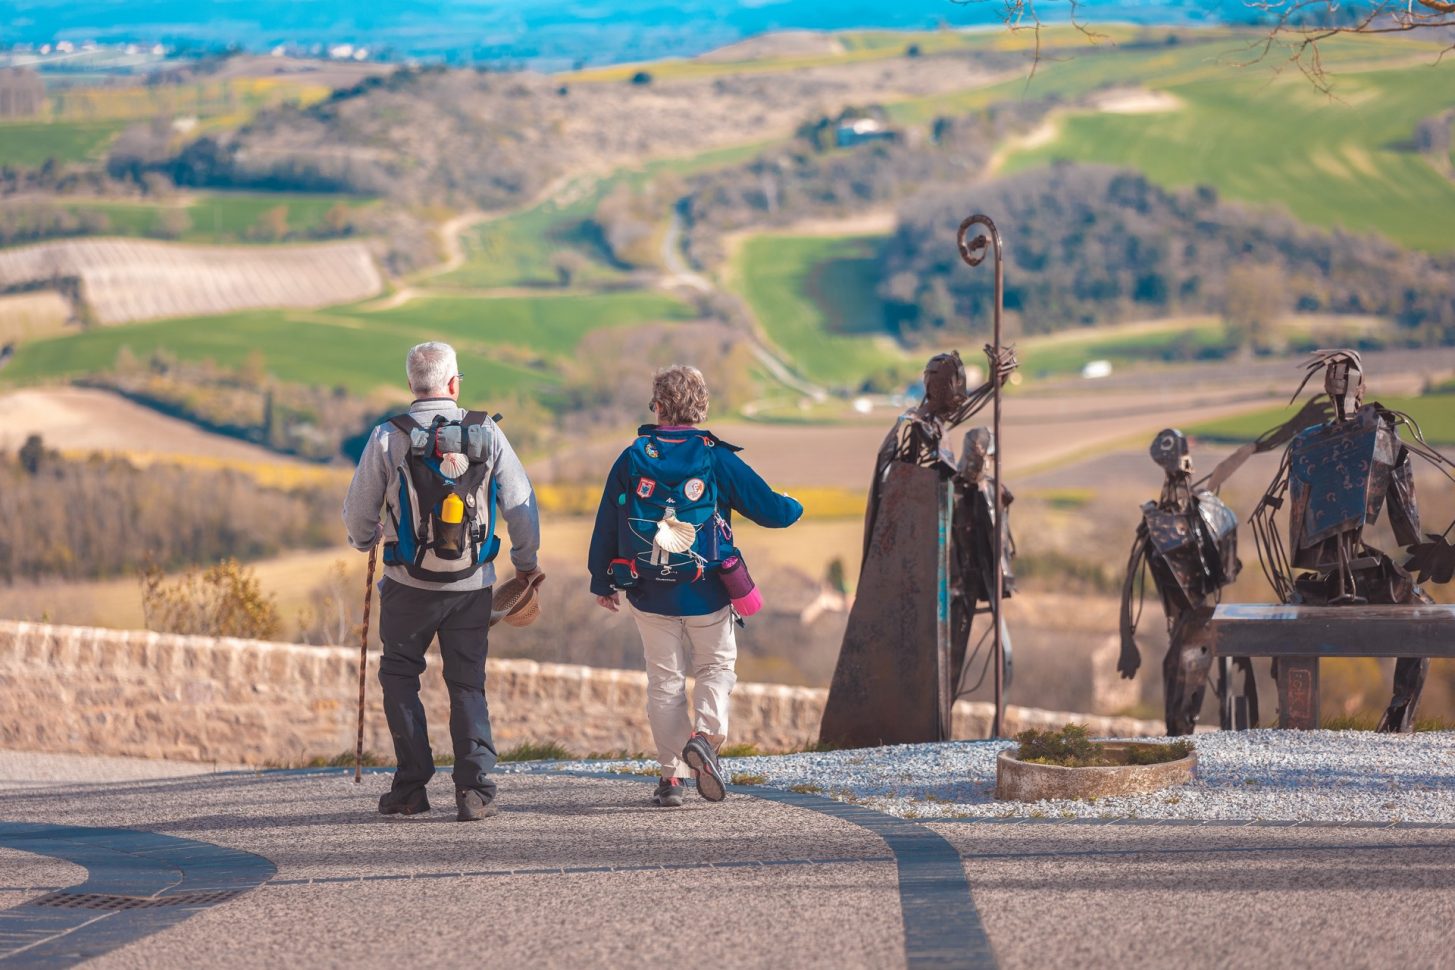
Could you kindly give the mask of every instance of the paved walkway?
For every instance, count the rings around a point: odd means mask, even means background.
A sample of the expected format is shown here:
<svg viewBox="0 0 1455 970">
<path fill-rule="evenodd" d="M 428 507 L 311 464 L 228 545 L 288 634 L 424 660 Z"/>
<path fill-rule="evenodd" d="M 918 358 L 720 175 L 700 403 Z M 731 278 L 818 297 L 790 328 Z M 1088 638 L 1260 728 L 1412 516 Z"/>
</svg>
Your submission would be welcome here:
<svg viewBox="0 0 1455 970">
<path fill-rule="evenodd" d="M 1281 966 L 1452 966 L 1448 929 L 1455 918 L 1455 827 L 1317 827 L 1245 824 L 1190 825 L 1020 821 L 917 823 L 805 794 L 742 788 L 717 807 L 694 799 L 680 810 L 649 807 L 650 778 L 526 773 L 501 779 L 502 815 L 475 825 L 455 824 L 448 775 L 431 785 L 436 812 L 419 819 L 384 819 L 372 811 L 388 777 L 374 772 L 356 787 L 345 772 L 241 773 L 0 792 L 0 966 L 69 966 L 91 957 L 95 967 L 234 966 L 630 966 L 665 961 L 696 966 L 830 967 Z"/>
</svg>

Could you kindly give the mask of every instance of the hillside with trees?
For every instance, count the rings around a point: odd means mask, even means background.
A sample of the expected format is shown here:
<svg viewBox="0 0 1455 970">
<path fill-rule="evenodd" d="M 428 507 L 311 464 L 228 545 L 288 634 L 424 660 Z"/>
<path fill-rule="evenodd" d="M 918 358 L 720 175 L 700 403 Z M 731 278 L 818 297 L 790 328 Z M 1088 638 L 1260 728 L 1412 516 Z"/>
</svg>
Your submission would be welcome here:
<svg viewBox="0 0 1455 970">
<path fill-rule="evenodd" d="M 1379 315 L 1391 319 L 1409 343 L 1431 344 L 1455 341 L 1455 258 L 1405 250 L 1378 236 L 1316 231 L 1277 211 L 1226 202 L 1211 188 L 1169 192 L 1136 172 L 1098 166 L 1056 165 L 966 189 L 932 190 L 904 205 L 897 229 L 883 247 L 880 293 L 891 329 L 908 341 L 939 341 L 948 333 L 964 333 L 967 320 L 989 321 L 992 292 L 990 274 L 966 272 L 950 241 L 965 212 L 991 212 L 1015 241 L 1006 249 L 1006 315 L 1028 334 L 1185 313 L 1222 313 L 1251 304 L 1263 289 L 1288 312 Z"/>
</svg>

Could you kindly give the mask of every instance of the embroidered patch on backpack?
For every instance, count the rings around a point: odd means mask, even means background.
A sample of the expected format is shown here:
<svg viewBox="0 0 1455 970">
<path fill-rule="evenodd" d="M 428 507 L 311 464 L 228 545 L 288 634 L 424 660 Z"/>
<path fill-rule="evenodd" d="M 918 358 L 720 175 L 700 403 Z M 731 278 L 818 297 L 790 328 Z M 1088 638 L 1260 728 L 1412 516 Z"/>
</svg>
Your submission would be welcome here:
<svg viewBox="0 0 1455 970">
<path fill-rule="evenodd" d="M 636 494 L 643 499 L 650 498 L 654 492 L 656 485 L 656 481 L 646 478 L 641 478 L 636 489 Z"/>
<path fill-rule="evenodd" d="M 684 486 L 684 494 L 689 501 L 696 501 L 702 497 L 705 491 L 706 486 L 704 480 L 697 478 L 693 478 L 686 482 Z"/>
</svg>

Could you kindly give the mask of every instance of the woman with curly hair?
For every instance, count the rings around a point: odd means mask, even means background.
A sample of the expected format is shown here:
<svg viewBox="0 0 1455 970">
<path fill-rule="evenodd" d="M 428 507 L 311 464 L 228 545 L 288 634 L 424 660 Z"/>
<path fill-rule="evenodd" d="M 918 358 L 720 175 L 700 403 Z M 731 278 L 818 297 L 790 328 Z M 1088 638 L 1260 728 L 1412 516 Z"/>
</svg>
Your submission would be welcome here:
<svg viewBox="0 0 1455 970">
<path fill-rule="evenodd" d="M 650 406 L 659 423 L 644 425 L 611 469 L 599 506 L 588 561 L 592 592 L 603 609 L 618 612 L 623 591 L 642 638 L 648 681 L 648 716 L 660 764 L 660 780 L 652 799 L 657 806 L 674 807 L 683 804 L 684 778 L 695 774 L 699 795 L 710 801 L 722 801 L 726 792 L 717 754 L 727 734 L 731 691 L 736 681 L 734 621 L 759 603 L 731 537 L 734 511 L 763 527 L 785 528 L 798 520 L 804 509 L 795 499 L 775 492 L 736 454 L 741 450 L 699 427 L 708 415 L 709 393 L 700 370 L 676 364 L 655 373 Z M 696 681 L 689 699 L 686 682 L 689 675 Z"/>
</svg>

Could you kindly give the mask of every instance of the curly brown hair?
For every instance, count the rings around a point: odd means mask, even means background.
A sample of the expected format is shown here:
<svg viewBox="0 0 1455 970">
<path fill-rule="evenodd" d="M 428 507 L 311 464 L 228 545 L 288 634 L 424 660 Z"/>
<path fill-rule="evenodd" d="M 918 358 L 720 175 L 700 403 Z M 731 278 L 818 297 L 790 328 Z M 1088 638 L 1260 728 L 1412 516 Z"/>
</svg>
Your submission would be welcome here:
<svg viewBox="0 0 1455 970">
<path fill-rule="evenodd" d="M 698 369 L 689 365 L 678 364 L 662 368 L 654 374 L 651 406 L 656 413 L 659 423 L 666 425 L 694 425 L 706 420 L 709 406 L 709 395 L 705 379 Z"/>
</svg>

